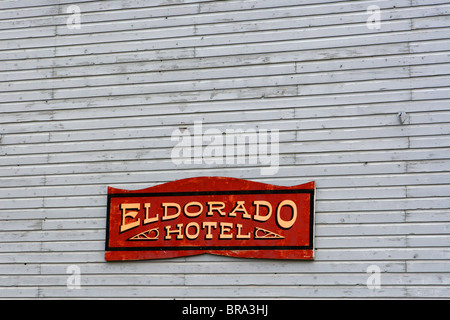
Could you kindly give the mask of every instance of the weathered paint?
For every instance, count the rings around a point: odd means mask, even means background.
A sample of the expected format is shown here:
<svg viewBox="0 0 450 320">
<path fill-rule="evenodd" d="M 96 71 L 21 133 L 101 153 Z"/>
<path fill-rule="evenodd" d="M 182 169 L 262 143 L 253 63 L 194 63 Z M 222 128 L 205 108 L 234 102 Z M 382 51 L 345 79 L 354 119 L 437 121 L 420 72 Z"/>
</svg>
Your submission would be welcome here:
<svg viewBox="0 0 450 320">
<path fill-rule="evenodd" d="M 168 183 L 141 190 L 131 191 L 109 188 L 108 193 L 108 217 L 105 260 L 109 261 L 124 260 L 159 259 L 198 255 L 205 253 L 238 257 L 255 258 L 313 260 L 314 248 L 314 199 L 315 193 L 314 182 L 292 187 L 281 187 L 238 179 L 215 177 L 198 177 Z"/>
</svg>

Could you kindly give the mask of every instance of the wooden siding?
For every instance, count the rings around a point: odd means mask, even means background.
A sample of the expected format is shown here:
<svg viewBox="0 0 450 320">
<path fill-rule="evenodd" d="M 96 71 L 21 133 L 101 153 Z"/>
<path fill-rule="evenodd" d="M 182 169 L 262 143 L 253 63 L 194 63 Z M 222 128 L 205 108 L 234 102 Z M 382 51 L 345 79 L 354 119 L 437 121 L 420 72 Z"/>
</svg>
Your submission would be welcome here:
<svg viewBox="0 0 450 320">
<path fill-rule="evenodd" d="M 331 0 L 158 0 L 154 1 L 132 0 L 8 0 L 0 2 L 0 298 L 98 298 L 278 298 L 382 298 L 450 298 L 450 25 L 448 1 L 436 0 L 347 1 Z M 104 262 L 107 186 L 137 189 L 184 178 L 209 175 L 234 177 L 287 186 L 317 181 L 316 261 L 310 262 L 236 259 L 209 255 L 169 260 L 113 263 Z M 280 129 L 280 168 L 275 176 L 262 176 L 258 165 L 175 165 L 170 158 L 174 142 L 169 138 L 175 129 L 193 126 L 194 121 L 202 121 L 204 129 Z M 367 8 L 373 4 L 381 8 L 381 29 L 367 28 Z M 81 272 L 81 289 L 67 289 L 67 267 L 77 265 Z M 77 4 L 81 10 L 81 29 L 67 28 L 68 6 Z M 374 265 L 381 269 L 380 289 L 367 288 L 368 267 Z M 406 113 L 402 124 L 398 113 Z"/>
</svg>

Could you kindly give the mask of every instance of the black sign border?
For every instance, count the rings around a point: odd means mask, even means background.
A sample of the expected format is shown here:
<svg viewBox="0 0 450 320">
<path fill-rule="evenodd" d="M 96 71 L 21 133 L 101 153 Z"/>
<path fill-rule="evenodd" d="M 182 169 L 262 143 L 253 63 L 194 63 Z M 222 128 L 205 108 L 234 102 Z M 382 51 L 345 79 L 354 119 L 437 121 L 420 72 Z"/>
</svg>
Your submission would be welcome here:
<svg viewBox="0 0 450 320">
<path fill-rule="evenodd" d="M 165 192 L 143 193 L 130 193 L 108 194 L 107 203 L 107 219 L 106 232 L 105 251 L 179 251 L 202 250 L 275 250 L 313 250 L 314 236 L 315 194 L 315 190 L 307 189 L 291 189 L 283 190 L 277 189 L 275 190 L 247 190 L 225 191 L 207 191 L 185 192 Z M 310 194 L 310 214 L 309 237 L 309 244 L 306 246 L 190 246 L 168 247 L 109 247 L 109 234 L 111 206 L 111 198 L 154 197 L 185 196 L 214 195 L 250 195 L 252 194 Z"/>
</svg>

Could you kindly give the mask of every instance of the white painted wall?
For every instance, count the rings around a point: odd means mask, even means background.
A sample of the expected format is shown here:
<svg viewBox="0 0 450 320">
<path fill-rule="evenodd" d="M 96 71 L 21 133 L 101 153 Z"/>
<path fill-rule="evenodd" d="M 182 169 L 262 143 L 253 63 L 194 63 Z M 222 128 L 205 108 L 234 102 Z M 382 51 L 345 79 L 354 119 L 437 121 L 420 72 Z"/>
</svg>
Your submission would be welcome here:
<svg viewBox="0 0 450 320">
<path fill-rule="evenodd" d="M 271 298 L 370 297 L 450 297 L 450 30 L 449 1 L 431 0 L 357 1 L 317 0 L 160 0 L 154 1 L 132 0 L 93 1 L 67 0 L 10 0 L 0 2 L 0 297 L 56 298 L 63 297 L 203 298 L 252 297 Z M 205 175 L 234 177 L 287 186 L 317 181 L 316 238 L 316 258 L 315 262 L 252 260 L 205 256 L 155 261 L 105 263 L 104 254 L 107 186 L 138 189 L 174 180 Z M 280 169 L 275 176 L 261 176 L 259 167 L 248 165 L 174 165 L 169 157 L 175 144 L 170 138 L 174 129 L 193 126 L 194 121 L 202 121 L 205 129 L 280 129 Z M 81 29 L 67 28 L 67 8 L 75 3 L 81 9 Z M 81 289 L 67 289 L 67 268 L 76 264 L 81 270 Z M 370 4 L 381 7 L 381 29 L 369 29 L 366 23 Z M 380 290 L 367 288 L 368 266 L 377 265 L 382 272 Z M 399 120 L 398 112 L 406 112 L 403 125 Z"/>
</svg>

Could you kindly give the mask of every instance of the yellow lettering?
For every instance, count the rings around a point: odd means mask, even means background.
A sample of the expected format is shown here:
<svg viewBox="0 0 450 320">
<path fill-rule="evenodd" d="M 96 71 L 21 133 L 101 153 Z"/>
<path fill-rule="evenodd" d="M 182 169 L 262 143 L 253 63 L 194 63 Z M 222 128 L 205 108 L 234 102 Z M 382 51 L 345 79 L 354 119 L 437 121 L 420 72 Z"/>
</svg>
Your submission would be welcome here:
<svg viewBox="0 0 450 320">
<path fill-rule="evenodd" d="M 163 214 L 162 221 L 165 221 L 174 219 L 178 218 L 181 212 L 181 208 L 179 204 L 175 203 L 162 203 L 162 205 L 161 205 L 164 210 Z M 169 207 L 176 208 L 177 210 L 176 214 L 168 215 L 168 209 Z"/>
<path fill-rule="evenodd" d="M 199 217 L 203 210 L 203 206 L 201 203 L 197 202 L 190 202 L 186 204 L 183 209 L 184 214 L 188 217 L 192 217 L 190 218 Z M 188 211 L 188 208 L 191 206 L 197 206 L 199 209 L 199 211 L 195 212 L 192 213 Z"/>
<path fill-rule="evenodd" d="M 236 212 L 241 212 L 243 213 L 242 218 L 248 219 L 252 218 L 251 217 L 248 213 L 244 205 L 245 205 L 245 201 L 237 201 L 235 206 L 233 210 L 229 214 L 230 217 L 236 217 Z"/>
<path fill-rule="evenodd" d="M 213 212 L 216 211 L 218 212 L 220 216 L 224 216 L 227 214 L 221 210 L 225 208 L 225 203 L 223 202 L 207 202 L 207 204 L 209 207 L 209 209 L 207 213 L 207 216 L 213 216 Z"/>
<path fill-rule="evenodd" d="M 292 227 L 295 222 L 297 218 L 297 208 L 296 203 L 290 200 L 285 200 L 281 202 L 280 202 L 277 208 L 277 223 L 280 227 L 284 229 L 288 229 Z M 292 211 L 292 216 L 290 220 L 283 220 L 281 217 L 281 210 L 284 206 L 288 206 L 291 207 Z"/>
<path fill-rule="evenodd" d="M 158 221 L 159 216 L 157 213 L 155 217 L 151 218 L 149 218 L 149 210 L 151 206 L 151 204 L 149 203 L 144 203 L 145 213 L 145 218 L 143 223 L 144 225 L 147 224 L 153 223 Z"/>
<path fill-rule="evenodd" d="M 185 228 L 185 234 L 187 239 L 192 240 L 196 240 L 199 235 L 200 231 L 200 227 L 197 222 L 192 222 L 188 224 L 187 224 Z M 189 230 L 190 227 L 194 227 L 196 230 L 197 231 L 193 234 L 190 234 L 188 230 Z"/>
<path fill-rule="evenodd" d="M 127 218 L 135 219 L 136 215 L 139 213 L 140 207 L 140 203 L 132 203 L 130 204 L 124 203 L 119 205 L 122 213 L 122 222 L 120 227 L 120 231 L 121 233 L 134 228 L 138 227 L 140 224 L 140 219 L 137 219 L 137 221 L 129 223 L 126 223 Z M 131 210 L 129 211 L 127 213 L 127 210 Z"/>
<path fill-rule="evenodd" d="M 232 239 L 233 237 L 233 233 L 232 235 L 231 230 L 233 227 L 233 223 L 220 222 L 220 232 L 219 239 Z"/>
<path fill-rule="evenodd" d="M 270 219 L 270 218 L 272 214 L 272 206 L 269 202 L 265 201 L 254 201 L 253 204 L 254 205 L 256 206 L 255 213 L 254 217 L 253 218 L 254 220 L 264 222 Z M 260 206 L 263 206 L 269 209 L 266 215 L 264 216 L 260 215 Z"/>
<path fill-rule="evenodd" d="M 212 230 L 212 228 L 216 229 L 217 227 L 217 222 L 203 222 L 202 227 L 203 228 L 207 227 L 206 228 L 206 234 L 205 239 L 208 240 L 213 239 Z"/>
<path fill-rule="evenodd" d="M 251 235 L 251 232 L 247 233 L 246 235 L 242 235 L 241 233 L 243 226 L 244 225 L 238 224 L 236 226 L 237 230 L 236 239 L 250 239 Z"/>
<path fill-rule="evenodd" d="M 171 240 L 171 234 L 177 234 L 176 240 L 182 240 L 183 238 L 182 230 L 183 224 L 177 224 L 177 229 L 172 231 L 171 230 L 171 226 L 167 226 L 165 227 L 166 231 L 166 235 L 164 239 L 167 240 Z"/>
</svg>

